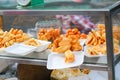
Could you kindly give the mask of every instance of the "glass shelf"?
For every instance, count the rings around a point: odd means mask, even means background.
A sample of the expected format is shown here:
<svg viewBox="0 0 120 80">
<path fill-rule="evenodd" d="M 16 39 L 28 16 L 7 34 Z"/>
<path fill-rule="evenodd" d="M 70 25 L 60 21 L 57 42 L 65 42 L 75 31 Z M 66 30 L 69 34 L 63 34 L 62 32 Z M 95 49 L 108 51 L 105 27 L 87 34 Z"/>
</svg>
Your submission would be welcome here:
<svg viewBox="0 0 120 80">
<path fill-rule="evenodd" d="M 47 64 L 47 60 L 49 53 L 50 55 L 50 50 L 45 50 L 45 51 L 37 53 L 35 52 L 29 54 L 25 56 L 13 55 L 12 55 L 8 53 L 2 52 L 1 50 L 0 55 L 0 59 L 5 59 L 7 62 L 7 60 L 11 62 L 16 62 L 14 63 L 18 62 L 16 63 L 26 64 L 39 65 L 46 66 Z M 102 60 L 104 61 L 103 62 L 97 60 L 101 57 L 95 58 L 89 58 L 85 57 L 84 62 L 80 67 L 82 69 L 83 68 L 96 70 L 100 70 L 107 71 L 108 70 L 107 63 L 106 61 L 103 60 L 105 60 L 107 59 L 102 59 L 107 57 L 103 57 L 101 60 Z M 116 64 L 115 62 L 116 65 L 118 63 L 120 59 L 120 55 L 118 55 L 115 60 Z"/>
<path fill-rule="evenodd" d="M 36 52 L 31 53 L 28 55 L 24 56 L 20 56 L 12 55 L 5 53 L 1 54 L 3 53 L 0 53 L 0 59 L 5 59 L 7 61 L 16 63 L 25 64 L 39 65 L 46 66 L 47 64 L 47 58 L 50 53 L 49 50 L 46 50 L 46 51 L 39 53 L 34 53 Z M 79 66 L 74 66 L 76 67 L 80 67 L 82 69 L 83 68 L 96 70 L 100 70 L 107 71 L 108 69 L 107 65 L 105 64 L 90 63 L 88 63 L 84 62 L 83 64 Z"/>
<path fill-rule="evenodd" d="M 16 5 L 18 6 L 6 7 L 8 8 L 4 7 L 1 7 L 0 5 L 0 9 L 3 10 L 21 10 L 28 9 L 32 10 L 30 9 L 35 10 L 70 10 L 68 9 L 73 10 L 78 10 L 83 9 L 87 10 L 92 9 L 109 9 L 110 6 L 114 4 L 118 1 L 120 0 L 101 0 L 95 1 L 97 0 L 90 0 L 92 1 L 88 0 L 83 0 L 83 2 L 79 3 L 74 2 L 71 0 L 62 0 L 54 1 L 56 0 L 50 1 L 45 0 L 45 1 L 44 5 L 29 6 L 23 7 Z"/>
</svg>

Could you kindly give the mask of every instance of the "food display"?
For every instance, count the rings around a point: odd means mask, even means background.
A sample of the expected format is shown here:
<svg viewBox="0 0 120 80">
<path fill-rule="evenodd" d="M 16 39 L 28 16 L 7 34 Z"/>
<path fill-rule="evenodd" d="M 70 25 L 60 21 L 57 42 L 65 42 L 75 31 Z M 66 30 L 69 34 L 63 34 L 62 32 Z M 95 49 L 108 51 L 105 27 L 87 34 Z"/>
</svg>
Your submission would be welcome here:
<svg viewBox="0 0 120 80">
<path fill-rule="evenodd" d="M 57 52 L 58 54 L 62 54 L 61 53 L 65 55 L 65 62 L 74 62 L 74 58 L 75 59 L 73 51 L 80 51 L 82 50 L 84 46 L 80 44 L 80 39 L 86 39 L 86 44 L 85 48 L 90 55 L 105 55 L 107 53 L 106 50 L 106 40 L 105 25 L 103 24 L 98 24 L 97 26 L 97 30 L 91 30 L 88 35 L 80 32 L 77 28 L 68 29 L 65 34 L 61 34 L 61 30 L 60 29 L 48 28 L 50 29 L 40 28 L 37 34 L 37 38 L 40 40 L 44 40 L 51 41 L 53 42 L 48 46 L 50 50 L 51 48 L 53 52 Z M 36 46 L 40 46 L 41 44 L 40 42 L 33 38 L 32 38 L 27 34 L 22 31 L 22 30 L 12 28 L 8 31 L 6 31 L 0 30 L 0 48 L 5 48 L 14 44 L 15 43 L 19 43 L 23 42 L 25 45 Z M 113 38 L 114 44 L 114 52 L 116 55 L 119 51 L 119 30 L 120 28 L 116 26 L 114 26 L 113 29 L 113 34 L 114 40 Z"/>
<path fill-rule="evenodd" d="M 113 26 L 113 37 L 120 41 L 120 26 Z"/>
<path fill-rule="evenodd" d="M 16 42 L 22 42 L 26 40 L 30 39 L 30 36 L 22 31 L 23 30 L 19 30 L 17 29 L 11 28 L 9 32 L 9 33 L 13 34 L 14 37 Z"/>
<path fill-rule="evenodd" d="M 49 54 L 47 62 L 47 69 L 51 70 L 56 69 L 61 69 L 73 67 L 80 66 L 82 63 L 83 65 L 84 59 L 84 52 L 82 51 L 72 51 L 68 50 L 63 54 L 53 53 L 53 52 Z"/>
<path fill-rule="evenodd" d="M 62 36 L 60 37 L 55 40 L 54 39 L 53 46 L 53 52 L 63 53 L 68 50 L 75 51 L 73 50 L 77 51 L 81 51 L 82 50 L 82 46 L 80 44 L 79 38 L 78 40 L 76 37 L 66 37 Z"/>
<path fill-rule="evenodd" d="M 81 65 L 84 61 L 84 52 L 85 54 L 87 53 L 92 56 L 97 55 L 105 55 L 107 54 L 106 41 L 105 25 L 103 24 L 98 24 L 96 30 L 91 30 L 88 34 L 82 33 L 76 28 L 69 29 L 65 32 L 67 33 L 62 34 L 60 29 L 49 28 L 40 28 L 37 34 L 37 39 L 33 38 L 31 38 L 28 34 L 24 33 L 21 29 L 17 29 L 11 28 L 10 31 L 6 31 L 0 30 L 0 48 L 7 48 L 6 51 L 6 52 L 11 53 L 17 55 L 23 56 L 27 55 L 32 52 L 39 52 L 43 51 L 47 49 L 50 49 L 51 53 L 48 57 L 47 68 L 50 69 L 60 69 L 72 67 Z M 114 35 L 113 33 L 114 40 L 113 38 L 114 46 L 114 52 L 115 54 L 119 53 L 119 34 L 116 30 L 118 29 L 119 31 L 118 27 L 114 27 L 113 30 Z M 15 43 L 19 43 L 13 46 L 11 46 Z M 19 51 L 17 54 L 15 51 L 15 50 Z M 26 50 L 24 49 L 25 47 L 26 49 Z M 83 42 L 82 44 L 80 43 Z M 19 48 L 14 48 L 17 47 Z M 81 41 L 82 40 L 84 41 Z M 14 50 L 11 50 L 12 49 Z"/>
<path fill-rule="evenodd" d="M 76 28 L 72 29 L 68 29 L 66 33 L 67 34 L 61 35 L 59 36 L 61 37 L 59 37 L 53 41 L 53 49 L 52 47 L 53 51 L 54 52 L 63 53 L 68 50 L 75 51 L 81 51 L 82 50 L 82 46 L 80 45 L 80 41 L 78 40 L 83 39 L 87 38 L 86 37 L 86 34 L 81 34 L 79 30 Z"/>
<path fill-rule="evenodd" d="M 61 34 L 58 38 L 57 37 L 49 47 L 51 47 L 52 52 L 55 53 L 64 55 L 64 62 L 67 63 L 71 63 L 75 62 L 76 58 L 75 55 L 77 55 L 73 52 L 75 51 L 79 52 L 80 55 L 82 53 L 78 51 L 82 51 L 83 47 L 84 46 L 80 44 L 80 39 L 86 39 L 87 35 L 82 33 L 80 33 L 80 31 L 76 28 L 72 28 L 74 29 L 68 29 L 66 33 L 65 34 Z"/>
<path fill-rule="evenodd" d="M 43 40 L 47 40 L 48 42 L 48 40 L 52 41 L 56 39 L 56 38 L 60 36 L 61 30 L 59 29 L 50 28 L 50 29 L 41 28 L 38 32 L 37 37 L 39 38 L 37 39 Z"/>
<path fill-rule="evenodd" d="M 74 29 L 68 29 L 66 32 L 65 36 L 68 37 L 72 37 L 73 36 L 77 38 L 78 39 L 86 39 L 87 37 L 87 35 L 83 33 L 79 33 L 81 32 L 76 28 L 72 28 Z"/>
<path fill-rule="evenodd" d="M 25 33 L 21 30 L 16 29 L 12 28 L 11 27 L 10 31 L 2 31 L 1 29 L 0 34 L 0 48 L 5 48 L 14 44 L 15 43 L 19 43 L 29 39 L 31 37 L 29 35 Z"/>
<path fill-rule="evenodd" d="M 106 55 L 107 51 L 106 53 L 107 49 L 106 51 L 106 40 L 105 25 L 103 24 L 98 24 L 97 28 L 98 26 L 98 29 L 97 30 L 93 30 L 90 32 L 89 33 L 87 37 L 86 45 L 86 49 L 89 55 Z M 116 55 L 119 51 L 119 43 L 118 39 L 114 37 L 113 41 L 114 43 L 114 52 Z"/>
</svg>

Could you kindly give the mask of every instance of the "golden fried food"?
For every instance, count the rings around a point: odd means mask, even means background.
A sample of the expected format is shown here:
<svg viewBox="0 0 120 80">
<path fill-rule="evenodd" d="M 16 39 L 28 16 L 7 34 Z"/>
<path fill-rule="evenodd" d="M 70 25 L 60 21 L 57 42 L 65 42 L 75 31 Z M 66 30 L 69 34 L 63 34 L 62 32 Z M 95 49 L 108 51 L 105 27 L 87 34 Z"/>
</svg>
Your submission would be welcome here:
<svg viewBox="0 0 120 80">
<path fill-rule="evenodd" d="M 89 32 L 89 34 L 88 34 L 86 43 L 88 46 L 93 45 L 94 46 L 102 44 L 106 42 L 106 34 L 104 33 L 100 34 L 100 33 L 96 31 L 95 33 L 95 30 L 91 30 L 93 31 Z"/>
<path fill-rule="evenodd" d="M 82 74 L 82 73 L 79 68 L 67 68 L 63 69 L 54 69 L 51 73 L 50 79 L 51 78 L 50 80 L 81 80 L 79 78 L 71 79 L 69 78 L 74 78 L 75 77 L 83 75 Z"/>
<path fill-rule="evenodd" d="M 19 38 L 14 40 L 16 40 L 16 42 L 23 42 L 25 40 L 23 38 Z"/>
<path fill-rule="evenodd" d="M 86 39 L 87 37 L 87 35 L 83 33 L 82 33 L 76 28 L 72 28 L 74 29 L 68 29 L 65 35 L 67 36 L 65 37 L 70 37 L 75 36 L 75 38 L 80 39 Z"/>
<path fill-rule="evenodd" d="M 71 50 L 74 51 L 81 51 L 82 50 L 82 46 L 80 44 L 79 40 L 72 40 L 71 45 Z M 74 42 L 73 43 L 73 41 L 74 41 Z"/>
<path fill-rule="evenodd" d="M 114 53 L 117 54 L 118 54 L 119 50 L 119 45 L 118 44 L 114 44 Z"/>
<path fill-rule="evenodd" d="M 36 46 L 40 46 L 40 42 L 39 42 L 36 40 L 32 38 L 24 42 L 25 45 Z"/>
<path fill-rule="evenodd" d="M 86 69 L 80 69 L 80 71 L 84 74 L 89 74 L 90 72 L 90 70 Z"/>
<path fill-rule="evenodd" d="M 74 36 L 79 39 L 80 39 L 80 35 L 81 35 L 80 31 L 76 28 L 72 28 L 74 29 L 68 29 L 65 35 L 66 35 L 66 37 Z"/>
<path fill-rule="evenodd" d="M 71 43 L 70 39 L 66 38 L 62 38 L 58 38 L 58 39 L 54 41 L 54 48 L 53 46 L 54 49 L 53 50 L 54 52 L 63 53 L 71 48 Z M 59 39 L 60 39 L 60 43 L 59 40 Z M 58 41 L 58 42 L 57 43 L 57 41 Z"/>
<path fill-rule="evenodd" d="M 72 40 L 68 38 L 64 38 L 59 42 L 58 46 L 70 45 Z"/>
<path fill-rule="evenodd" d="M 61 35 L 60 37 L 59 37 L 53 41 L 53 48 L 55 48 L 59 47 L 59 41 L 60 43 L 63 38 Z"/>
<path fill-rule="evenodd" d="M 12 28 L 11 27 L 10 31 L 0 31 L 0 48 L 4 48 L 12 45 L 16 42 L 22 42 L 26 40 L 30 39 L 30 36 L 25 33 L 21 30 L 16 29 Z"/>
<path fill-rule="evenodd" d="M 52 47 L 53 52 L 63 53 L 68 50 L 77 51 L 81 51 L 82 50 L 82 46 L 80 44 L 79 39 L 74 36 L 72 36 L 66 37 L 62 35 L 63 36 L 61 36 L 55 40 L 54 39 L 53 45 L 53 49 Z"/>
<path fill-rule="evenodd" d="M 90 31 L 87 37 L 86 46 L 87 44 L 89 54 L 92 55 L 97 55 L 101 54 L 105 55 L 107 53 L 106 50 L 107 52 L 106 45 L 106 39 L 105 26 L 104 24 L 98 24 L 98 30 L 94 31 L 96 30 L 92 30 L 91 33 Z M 118 53 L 119 51 L 119 40 L 115 37 L 113 37 L 114 47 L 114 53 Z M 115 36 L 114 34 L 113 36 Z"/>
<path fill-rule="evenodd" d="M 65 45 L 67 46 L 63 45 L 65 46 L 61 46 L 57 48 L 54 48 L 53 50 L 54 52 L 63 53 L 71 48 L 71 45 Z"/>
<path fill-rule="evenodd" d="M 11 29 L 9 32 L 9 33 L 13 34 L 14 37 L 16 42 L 22 42 L 26 40 L 30 39 L 30 36 L 22 31 L 20 28 L 20 30 L 12 28 Z"/>
<path fill-rule="evenodd" d="M 95 46 L 88 46 L 88 53 L 91 55 L 99 55 L 99 51 L 96 51 L 99 49 Z M 97 48 L 97 49 L 96 50 L 96 48 Z"/>
<path fill-rule="evenodd" d="M 55 29 L 51 28 L 47 29 L 41 28 L 38 33 L 37 35 L 38 39 L 43 40 L 52 40 L 52 41 L 56 39 L 56 38 L 60 36 L 61 30 L 59 29 Z"/>
<path fill-rule="evenodd" d="M 113 37 L 119 40 L 120 41 L 120 26 L 113 26 Z M 120 43 L 120 42 L 119 42 L 119 43 Z"/>
<path fill-rule="evenodd" d="M 100 54 L 105 55 L 106 55 L 107 52 L 105 51 L 107 51 L 106 46 L 106 44 L 101 44 L 103 45 L 91 46 L 87 46 L 88 48 L 88 53 L 91 55 L 102 55 Z M 118 44 L 114 44 L 114 52 L 116 55 L 119 51 L 119 45 Z"/>
<path fill-rule="evenodd" d="M 71 50 L 67 50 L 65 53 L 65 61 L 66 63 L 70 63 L 75 61 L 75 55 L 74 54 Z"/>
</svg>

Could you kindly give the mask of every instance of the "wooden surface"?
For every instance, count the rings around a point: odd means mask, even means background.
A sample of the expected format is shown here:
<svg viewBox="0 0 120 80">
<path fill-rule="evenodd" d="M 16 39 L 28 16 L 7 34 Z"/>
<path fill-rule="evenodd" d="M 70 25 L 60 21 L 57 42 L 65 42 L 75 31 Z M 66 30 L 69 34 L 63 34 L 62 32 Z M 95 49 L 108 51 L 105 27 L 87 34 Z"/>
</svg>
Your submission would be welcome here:
<svg viewBox="0 0 120 80">
<path fill-rule="evenodd" d="M 23 64 L 19 64 L 17 70 L 17 75 L 19 80 L 49 80 L 50 79 L 50 75 L 51 71 L 49 70 L 47 70 L 46 66 L 41 66 L 31 65 Z"/>
</svg>

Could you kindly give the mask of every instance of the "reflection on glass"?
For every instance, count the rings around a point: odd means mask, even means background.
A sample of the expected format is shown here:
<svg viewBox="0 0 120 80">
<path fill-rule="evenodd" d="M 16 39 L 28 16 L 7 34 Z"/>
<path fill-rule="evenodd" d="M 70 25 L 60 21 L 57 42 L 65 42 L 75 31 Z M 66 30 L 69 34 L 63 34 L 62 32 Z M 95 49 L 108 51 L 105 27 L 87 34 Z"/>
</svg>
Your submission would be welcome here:
<svg viewBox="0 0 120 80">
<path fill-rule="evenodd" d="M 119 58 L 120 54 L 119 56 L 120 52 L 120 17 L 119 13 L 114 16 L 112 16 L 112 21 L 113 27 L 112 25 L 113 37 L 113 47 L 115 48 L 113 48 L 115 56 L 115 59 L 114 59 L 117 64 L 119 60 Z"/>
<path fill-rule="evenodd" d="M 37 33 L 35 29 L 33 28 L 28 28 L 27 30 L 27 34 L 34 38 L 37 38 L 36 32 Z"/>
</svg>

